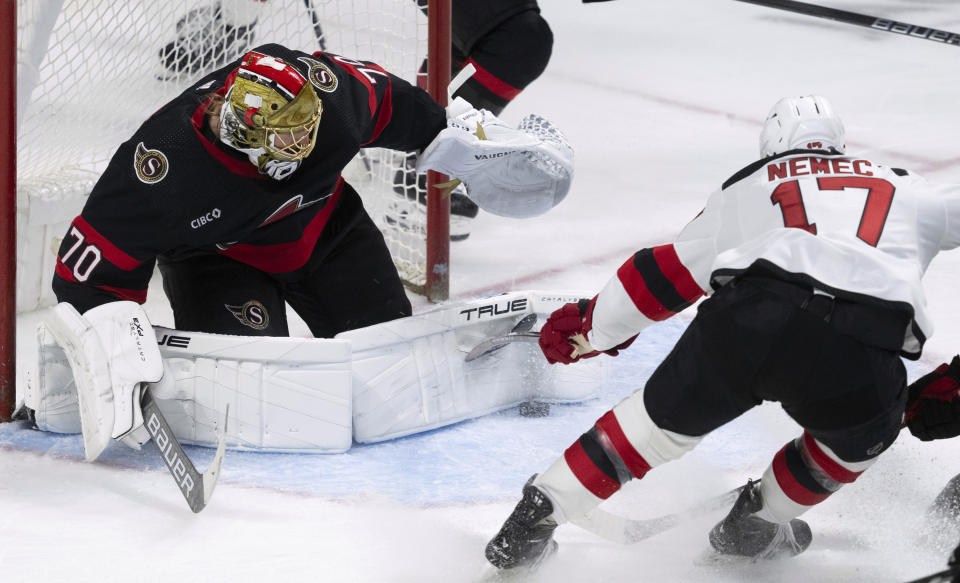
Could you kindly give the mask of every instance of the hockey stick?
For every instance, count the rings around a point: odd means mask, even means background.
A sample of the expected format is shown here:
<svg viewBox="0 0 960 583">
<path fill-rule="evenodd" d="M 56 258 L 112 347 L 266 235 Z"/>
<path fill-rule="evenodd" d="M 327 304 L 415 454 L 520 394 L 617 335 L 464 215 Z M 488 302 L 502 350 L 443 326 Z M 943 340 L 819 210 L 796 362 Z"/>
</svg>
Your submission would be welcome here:
<svg viewBox="0 0 960 583">
<path fill-rule="evenodd" d="M 465 362 L 469 362 L 476 359 L 494 352 L 502 348 L 511 343 L 518 342 L 536 342 L 540 336 L 539 332 L 525 331 L 523 332 L 511 332 L 506 335 L 489 339 L 480 343 L 471 350 L 465 357 Z"/>
<path fill-rule="evenodd" d="M 743 487 L 742 486 L 710 498 L 686 510 L 649 519 L 631 519 L 596 508 L 585 516 L 570 522 L 605 539 L 621 544 L 633 544 L 671 529 L 685 522 L 730 505 L 737 499 Z"/>
<path fill-rule="evenodd" d="M 948 569 L 925 576 L 918 579 L 911 580 L 907 583 L 951 583 L 960 580 L 960 569 L 948 568 Z"/>
<path fill-rule="evenodd" d="M 319 18 L 316 13 L 316 9 L 313 4 L 313 0 L 304 0 L 304 4 L 311 18 L 314 33 L 319 47 L 321 51 L 326 52 L 326 45 L 325 38 Z"/>
<path fill-rule="evenodd" d="M 537 318 L 537 314 L 529 314 L 520 320 L 511 330 L 507 335 L 491 338 L 482 342 L 469 351 L 465 358 L 465 362 L 469 362 L 492 353 L 500 349 L 513 342 L 532 341 L 539 339 L 539 332 L 533 332 L 529 330 L 535 325 Z"/>
<path fill-rule="evenodd" d="M 791 0 L 736 0 L 738 1 L 802 14 L 870 28 L 875 30 L 884 31 L 960 47 L 960 34 L 946 31 L 848 11 Z"/>
<path fill-rule="evenodd" d="M 211 498 L 219 476 L 224 457 L 226 425 L 229 414 L 228 404 L 224 422 L 218 429 L 218 446 L 214 457 L 206 471 L 201 474 L 186 454 L 152 396 L 149 390 L 145 388 L 141 400 L 144 424 L 160 451 L 167 467 L 192 511 L 197 514 L 204 508 Z"/>
<path fill-rule="evenodd" d="M 322 53 L 327 51 L 325 35 L 319 18 L 313 0 L 303 0 L 304 5 L 310 17 L 313 30 L 319 48 Z M 368 156 L 365 150 L 361 149 L 358 154 L 367 172 L 371 172 L 372 165 Z"/>
</svg>

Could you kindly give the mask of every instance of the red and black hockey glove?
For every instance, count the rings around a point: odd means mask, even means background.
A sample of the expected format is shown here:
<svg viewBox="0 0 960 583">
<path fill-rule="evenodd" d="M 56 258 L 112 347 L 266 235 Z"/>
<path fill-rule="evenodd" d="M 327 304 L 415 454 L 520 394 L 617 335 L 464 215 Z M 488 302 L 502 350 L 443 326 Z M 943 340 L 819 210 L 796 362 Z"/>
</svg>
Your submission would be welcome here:
<svg viewBox="0 0 960 583">
<path fill-rule="evenodd" d="M 602 353 L 589 346 L 588 333 L 592 328 L 592 315 L 596 300 L 596 295 L 592 300 L 582 299 L 575 303 L 567 303 L 550 315 L 540 332 L 539 344 L 548 362 L 552 364 L 558 363 L 569 364 L 584 358 L 594 357 Z M 614 356 L 633 342 L 635 336 L 617 346 L 601 352 Z"/>
<path fill-rule="evenodd" d="M 960 435 L 960 356 L 955 356 L 949 364 L 944 363 L 931 372 L 909 385 L 905 419 L 907 426 L 912 434 L 923 441 L 951 438 Z"/>
</svg>

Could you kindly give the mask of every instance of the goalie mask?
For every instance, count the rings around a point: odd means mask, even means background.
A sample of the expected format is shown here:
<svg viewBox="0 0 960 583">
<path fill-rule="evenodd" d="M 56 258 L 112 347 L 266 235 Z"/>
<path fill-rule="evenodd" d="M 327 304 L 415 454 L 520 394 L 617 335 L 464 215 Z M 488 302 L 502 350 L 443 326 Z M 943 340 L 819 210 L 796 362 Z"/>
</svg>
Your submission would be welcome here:
<svg viewBox="0 0 960 583">
<path fill-rule="evenodd" d="M 247 155 L 260 171 L 276 179 L 287 178 L 299 165 L 301 160 L 308 156 L 315 146 L 322 105 L 310 82 L 295 68 L 278 58 L 251 51 L 245 55 L 240 66 L 226 79 L 227 91 L 220 115 L 220 140 Z"/>
<path fill-rule="evenodd" d="M 798 148 L 826 150 L 832 148 L 841 153 L 845 153 L 845 134 L 842 121 L 825 98 L 819 96 L 809 95 L 808 96 L 783 98 L 774 105 L 767 116 L 760 137 L 760 155 L 766 157 Z"/>
</svg>

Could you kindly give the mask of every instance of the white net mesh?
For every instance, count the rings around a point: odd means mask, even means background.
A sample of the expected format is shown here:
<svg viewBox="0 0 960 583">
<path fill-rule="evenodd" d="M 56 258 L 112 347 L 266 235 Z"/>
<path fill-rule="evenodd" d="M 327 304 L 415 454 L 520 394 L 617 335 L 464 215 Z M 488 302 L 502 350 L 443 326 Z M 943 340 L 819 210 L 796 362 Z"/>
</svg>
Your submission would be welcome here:
<svg viewBox="0 0 960 583">
<path fill-rule="evenodd" d="M 129 0 L 18 0 L 18 297 L 18 311 L 31 310 L 54 302 L 49 287 L 60 238 L 119 143 L 128 138 L 146 117 L 204 73 L 232 60 L 257 43 L 275 42 L 310 52 L 319 48 L 354 58 L 371 60 L 413 83 L 427 50 L 427 21 L 414 0 L 230 0 L 219 2 Z M 353 161 L 344 176 L 360 191 L 370 214 L 381 224 L 402 276 L 416 286 L 423 284 L 425 245 L 422 233 L 386 216 L 389 206 L 396 217 L 399 204 L 410 218 L 420 212 L 415 197 L 397 196 L 393 183 L 404 178 L 404 154 L 371 149 Z"/>
</svg>

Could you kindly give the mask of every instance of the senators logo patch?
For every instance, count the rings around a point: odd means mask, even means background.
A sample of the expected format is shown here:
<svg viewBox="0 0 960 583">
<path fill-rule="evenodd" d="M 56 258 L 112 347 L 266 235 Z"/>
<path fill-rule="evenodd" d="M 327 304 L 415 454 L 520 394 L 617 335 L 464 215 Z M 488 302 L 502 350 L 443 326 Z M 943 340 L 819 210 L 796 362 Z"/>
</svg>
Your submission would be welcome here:
<svg viewBox="0 0 960 583">
<path fill-rule="evenodd" d="M 307 75 L 313 85 L 320 90 L 329 93 L 335 91 L 338 85 L 338 79 L 327 65 L 317 60 L 305 57 L 299 57 L 299 60 L 308 65 L 309 69 Z"/>
<path fill-rule="evenodd" d="M 137 146 L 135 154 L 134 168 L 139 180 L 147 184 L 153 184 L 162 180 L 167 174 L 169 167 L 168 159 L 163 153 L 158 150 L 148 150 L 141 141 Z"/>
<path fill-rule="evenodd" d="M 267 311 L 263 304 L 255 300 L 250 300 L 239 306 L 224 305 L 242 324 L 256 330 L 265 330 L 269 324 L 269 316 Z"/>
</svg>

